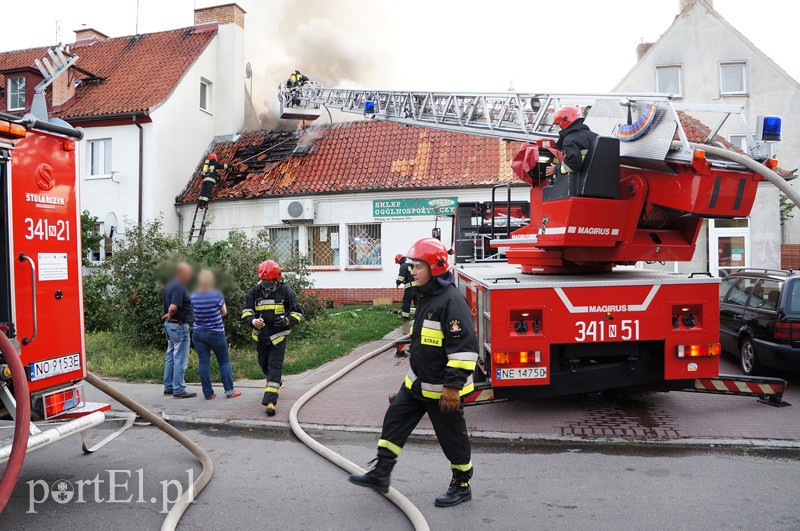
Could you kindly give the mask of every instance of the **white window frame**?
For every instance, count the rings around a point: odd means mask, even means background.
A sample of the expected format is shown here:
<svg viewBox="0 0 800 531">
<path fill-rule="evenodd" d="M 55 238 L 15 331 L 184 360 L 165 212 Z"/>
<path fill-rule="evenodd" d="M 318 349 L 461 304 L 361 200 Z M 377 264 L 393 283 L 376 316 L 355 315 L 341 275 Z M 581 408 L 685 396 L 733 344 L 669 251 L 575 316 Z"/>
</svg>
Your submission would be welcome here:
<svg viewBox="0 0 800 531">
<path fill-rule="evenodd" d="M 366 222 L 362 223 L 350 223 L 346 224 L 346 231 L 347 257 L 345 263 L 345 270 L 382 270 L 382 260 L 383 250 L 382 246 L 383 232 L 383 224 L 379 222 Z M 376 226 L 379 232 L 377 247 L 378 245 L 377 262 L 373 264 L 353 264 L 351 258 L 351 231 L 358 227 L 364 227 L 366 226 Z"/>
<path fill-rule="evenodd" d="M 714 277 L 718 277 L 720 269 L 738 269 L 751 267 L 751 227 L 750 218 L 748 218 L 748 227 L 717 227 L 714 219 L 709 219 L 708 224 L 709 235 L 708 239 L 709 251 L 709 271 Z M 744 241 L 745 261 L 745 266 L 727 267 L 720 268 L 719 263 L 718 245 L 720 237 L 743 237 Z"/>
<path fill-rule="evenodd" d="M 200 78 L 200 97 L 199 106 L 200 110 L 209 114 L 214 114 L 212 113 L 213 105 L 213 83 L 205 78 Z M 205 94 L 206 104 L 204 108 L 203 104 L 203 87 L 205 87 Z"/>
<path fill-rule="evenodd" d="M 27 100 L 26 93 L 26 89 L 27 81 L 25 76 L 11 76 L 7 78 L 7 109 L 10 111 L 18 110 L 22 110 L 26 108 Z M 22 80 L 22 99 L 23 105 L 21 106 L 12 107 L 11 101 L 12 95 L 11 85 L 13 80 L 20 79 Z M 13 94 L 19 98 L 19 93 L 18 91 Z"/>
<path fill-rule="evenodd" d="M 747 69 L 747 61 L 727 61 L 719 63 L 718 73 L 719 71 L 719 89 L 720 95 L 728 96 L 731 95 L 748 95 L 749 93 Z M 740 65 L 742 68 L 742 81 L 743 91 L 724 91 L 723 88 L 723 74 L 722 76 L 723 67 L 728 66 Z"/>
<path fill-rule="evenodd" d="M 728 141 L 735 146 L 741 149 L 746 153 L 748 153 L 747 138 L 745 134 L 729 134 L 728 137 Z"/>
<path fill-rule="evenodd" d="M 88 249 L 86 252 L 86 259 L 94 266 L 99 266 L 108 258 L 113 254 L 113 238 L 107 238 L 105 235 L 104 222 L 98 222 L 96 225 L 96 233 L 104 237 L 99 241 L 97 249 L 99 257 L 99 260 L 95 260 L 94 257 L 95 249 Z M 107 254 L 106 246 L 107 242 L 111 244 L 112 248 Z"/>
<path fill-rule="evenodd" d="M 306 232 L 306 255 L 309 260 L 309 270 L 329 271 L 340 271 L 343 260 L 341 251 L 343 242 L 341 226 L 338 223 L 329 224 L 309 225 Z M 319 230 L 322 227 L 327 227 L 328 229 L 335 228 L 336 232 L 329 231 L 328 236 L 334 257 L 332 265 L 320 265 L 315 263 L 316 259 L 313 252 L 314 236 L 315 230 Z M 334 242 L 333 234 L 337 234 Z M 349 246 L 348 248 L 348 257 L 349 255 Z M 332 246 L 336 243 L 336 247 Z"/>
<path fill-rule="evenodd" d="M 113 147 L 112 138 L 87 139 L 87 148 L 88 155 L 87 160 L 88 166 L 87 179 L 108 179 L 113 177 L 113 169 L 112 165 L 113 157 Z M 103 147 L 101 152 L 100 165 L 103 171 L 103 173 L 96 174 L 92 173 L 93 169 L 92 161 L 93 157 L 94 144 L 102 143 Z M 106 152 L 105 143 L 107 142 L 109 147 L 110 156 L 108 162 L 106 159 Z"/>
<path fill-rule="evenodd" d="M 659 70 L 677 70 L 678 74 L 678 93 L 673 93 L 674 98 L 683 98 L 683 89 L 682 66 L 679 64 L 671 64 L 669 65 L 660 65 L 656 67 L 655 72 L 655 80 L 656 92 L 660 93 L 665 91 L 660 90 L 659 86 L 658 75 Z"/>
</svg>

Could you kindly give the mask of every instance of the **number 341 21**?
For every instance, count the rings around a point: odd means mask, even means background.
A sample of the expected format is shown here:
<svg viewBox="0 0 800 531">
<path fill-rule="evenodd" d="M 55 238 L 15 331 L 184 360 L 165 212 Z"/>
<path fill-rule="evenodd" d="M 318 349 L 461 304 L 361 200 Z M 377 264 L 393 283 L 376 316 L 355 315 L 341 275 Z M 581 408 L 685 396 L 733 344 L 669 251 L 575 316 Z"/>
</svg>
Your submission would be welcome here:
<svg viewBox="0 0 800 531">
<path fill-rule="evenodd" d="M 69 241 L 71 239 L 70 234 L 70 220 L 58 220 L 52 223 L 46 219 L 41 219 L 35 220 L 32 218 L 25 218 L 26 229 L 25 238 L 29 240 L 35 240 L 33 239 L 44 240 Z"/>
</svg>

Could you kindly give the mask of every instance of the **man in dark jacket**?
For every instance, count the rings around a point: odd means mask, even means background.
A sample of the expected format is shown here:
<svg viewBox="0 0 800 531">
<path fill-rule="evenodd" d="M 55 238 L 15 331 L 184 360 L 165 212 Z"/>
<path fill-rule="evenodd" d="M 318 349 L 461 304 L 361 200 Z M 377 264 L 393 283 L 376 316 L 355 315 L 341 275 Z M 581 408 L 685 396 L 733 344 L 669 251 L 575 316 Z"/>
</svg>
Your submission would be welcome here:
<svg viewBox="0 0 800 531">
<path fill-rule="evenodd" d="M 415 243 L 406 255 L 414 261 L 413 273 L 419 299 L 412 332 L 410 350 L 410 369 L 403 384 L 385 415 L 374 469 L 363 475 L 351 476 L 350 481 L 358 485 L 369 487 L 381 493 L 388 493 L 391 472 L 407 439 L 426 412 L 429 416 L 441 447 L 450 462 L 452 477 L 448 490 L 434 501 L 437 507 L 447 507 L 471 500 L 470 480 L 473 474 L 470 445 L 460 397 L 474 391 L 473 376 L 478 358 L 476 334 L 470 309 L 464 297 L 454 285 L 454 277 L 448 266 L 448 252 L 441 242 L 433 238 L 425 238 Z"/>
<path fill-rule="evenodd" d="M 203 180 L 200 191 L 198 201 L 199 208 L 205 208 L 209 201 L 211 193 L 215 185 L 219 183 L 222 177 L 217 173 L 221 170 L 227 170 L 229 166 L 218 162 L 216 153 L 211 153 L 205 161 L 203 167 L 202 172 Z"/>
<path fill-rule="evenodd" d="M 273 417 L 276 413 L 276 406 L 282 382 L 282 372 L 286 346 L 286 338 L 290 333 L 291 329 L 301 322 L 303 317 L 294 291 L 281 280 L 281 273 L 279 265 L 270 259 L 259 264 L 258 273 L 260 282 L 248 291 L 241 319 L 251 330 L 251 337 L 256 342 L 259 364 L 266 377 L 266 384 L 261 404 L 266 406 L 266 414 Z"/>
<path fill-rule="evenodd" d="M 399 289 L 401 286 L 404 290 L 401 306 L 401 317 L 407 319 L 411 317 L 411 307 L 414 300 L 414 290 L 415 282 L 412 274 L 413 262 L 399 253 L 395 258 L 395 263 L 399 265 L 399 271 L 396 280 L 396 285 Z"/>
<path fill-rule="evenodd" d="M 557 149 L 561 150 L 564 156 L 562 163 L 547 167 L 546 172 L 547 177 L 557 176 L 580 171 L 584 164 L 586 155 L 594 140 L 598 135 L 590 130 L 584 123 L 584 119 L 579 109 L 574 106 L 564 106 L 557 111 L 553 122 L 561 127 L 558 140 L 555 145 Z"/>
</svg>

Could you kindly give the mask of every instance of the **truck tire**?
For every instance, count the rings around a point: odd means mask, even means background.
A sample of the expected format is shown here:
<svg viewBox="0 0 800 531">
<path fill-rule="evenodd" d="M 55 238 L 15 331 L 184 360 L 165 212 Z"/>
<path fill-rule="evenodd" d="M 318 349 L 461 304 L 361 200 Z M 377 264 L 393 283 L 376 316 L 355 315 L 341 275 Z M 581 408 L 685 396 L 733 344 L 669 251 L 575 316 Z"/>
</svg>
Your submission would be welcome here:
<svg viewBox="0 0 800 531">
<path fill-rule="evenodd" d="M 740 341 L 740 365 L 745 375 L 751 376 L 760 374 L 762 367 L 758 360 L 758 359 L 754 344 L 751 338 L 746 336 Z"/>
</svg>

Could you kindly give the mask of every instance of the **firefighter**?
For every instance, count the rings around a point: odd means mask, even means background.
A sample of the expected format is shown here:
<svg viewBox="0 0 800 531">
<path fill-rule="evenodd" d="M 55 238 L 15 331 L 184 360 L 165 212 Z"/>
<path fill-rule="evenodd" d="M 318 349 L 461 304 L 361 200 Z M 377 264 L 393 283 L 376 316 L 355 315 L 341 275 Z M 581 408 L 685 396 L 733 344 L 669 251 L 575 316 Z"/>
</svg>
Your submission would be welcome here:
<svg viewBox="0 0 800 531">
<path fill-rule="evenodd" d="M 228 164 L 222 164 L 217 161 L 217 155 L 214 153 L 210 153 L 204 163 L 202 171 L 203 181 L 199 195 L 198 208 L 206 208 L 212 191 L 215 185 L 219 183 L 221 178 L 217 171 L 228 169 Z"/>
<path fill-rule="evenodd" d="M 292 106 L 296 108 L 299 104 L 299 91 L 303 84 L 309 81 L 309 78 L 303 74 L 298 70 L 294 70 L 290 75 L 287 81 L 286 85 L 290 92 Z"/>
<path fill-rule="evenodd" d="M 251 336 L 257 345 L 258 362 L 266 377 L 266 383 L 262 400 L 267 416 L 274 416 L 282 381 L 281 377 L 286 346 L 286 339 L 292 328 L 299 324 L 303 318 L 295 292 L 281 280 L 280 266 L 270 259 L 261 263 L 258 268 L 259 283 L 248 291 L 241 319 L 251 330 Z"/>
<path fill-rule="evenodd" d="M 396 281 L 396 287 L 400 288 L 402 286 L 404 290 L 404 294 L 402 299 L 401 312 L 401 317 L 406 319 L 410 318 L 411 312 L 411 306 L 414 302 L 414 292 L 413 288 L 415 285 L 412 274 L 413 264 L 412 260 L 408 260 L 401 253 L 395 256 L 395 263 L 399 265 L 399 272 Z"/>
<path fill-rule="evenodd" d="M 551 177 L 575 172 L 579 172 L 585 162 L 585 158 L 593 142 L 598 135 L 590 130 L 584 123 L 584 118 L 577 106 L 563 106 L 556 113 L 554 117 L 554 123 L 560 126 L 559 137 L 555 145 L 557 149 L 561 150 L 564 156 L 563 161 L 558 164 L 548 166 L 546 170 L 546 176 Z"/>
<path fill-rule="evenodd" d="M 426 412 L 429 416 L 441 447 L 450 462 L 452 477 L 448 490 L 434 501 L 437 507 L 447 507 L 471 500 L 470 480 L 473 474 L 470 445 L 460 398 L 474 390 L 473 375 L 478 358 L 476 335 L 470 310 L 465 298 L 454 285 L 454 277 L 448 266 L 448 252 L 441 242 L 433 238 L 426 238 L 414 243 L 407 255 L 413 262 L 413 271 L 418 299 L 418 304 L 412 331 L 410 350 L 410 369 L 401 388 L 386 412 L 374 468 L 365 474 L 350 477 L 351 482 L 384 493 L 389 492 L 390 474 L 407 439 Z"/>
</svg>

